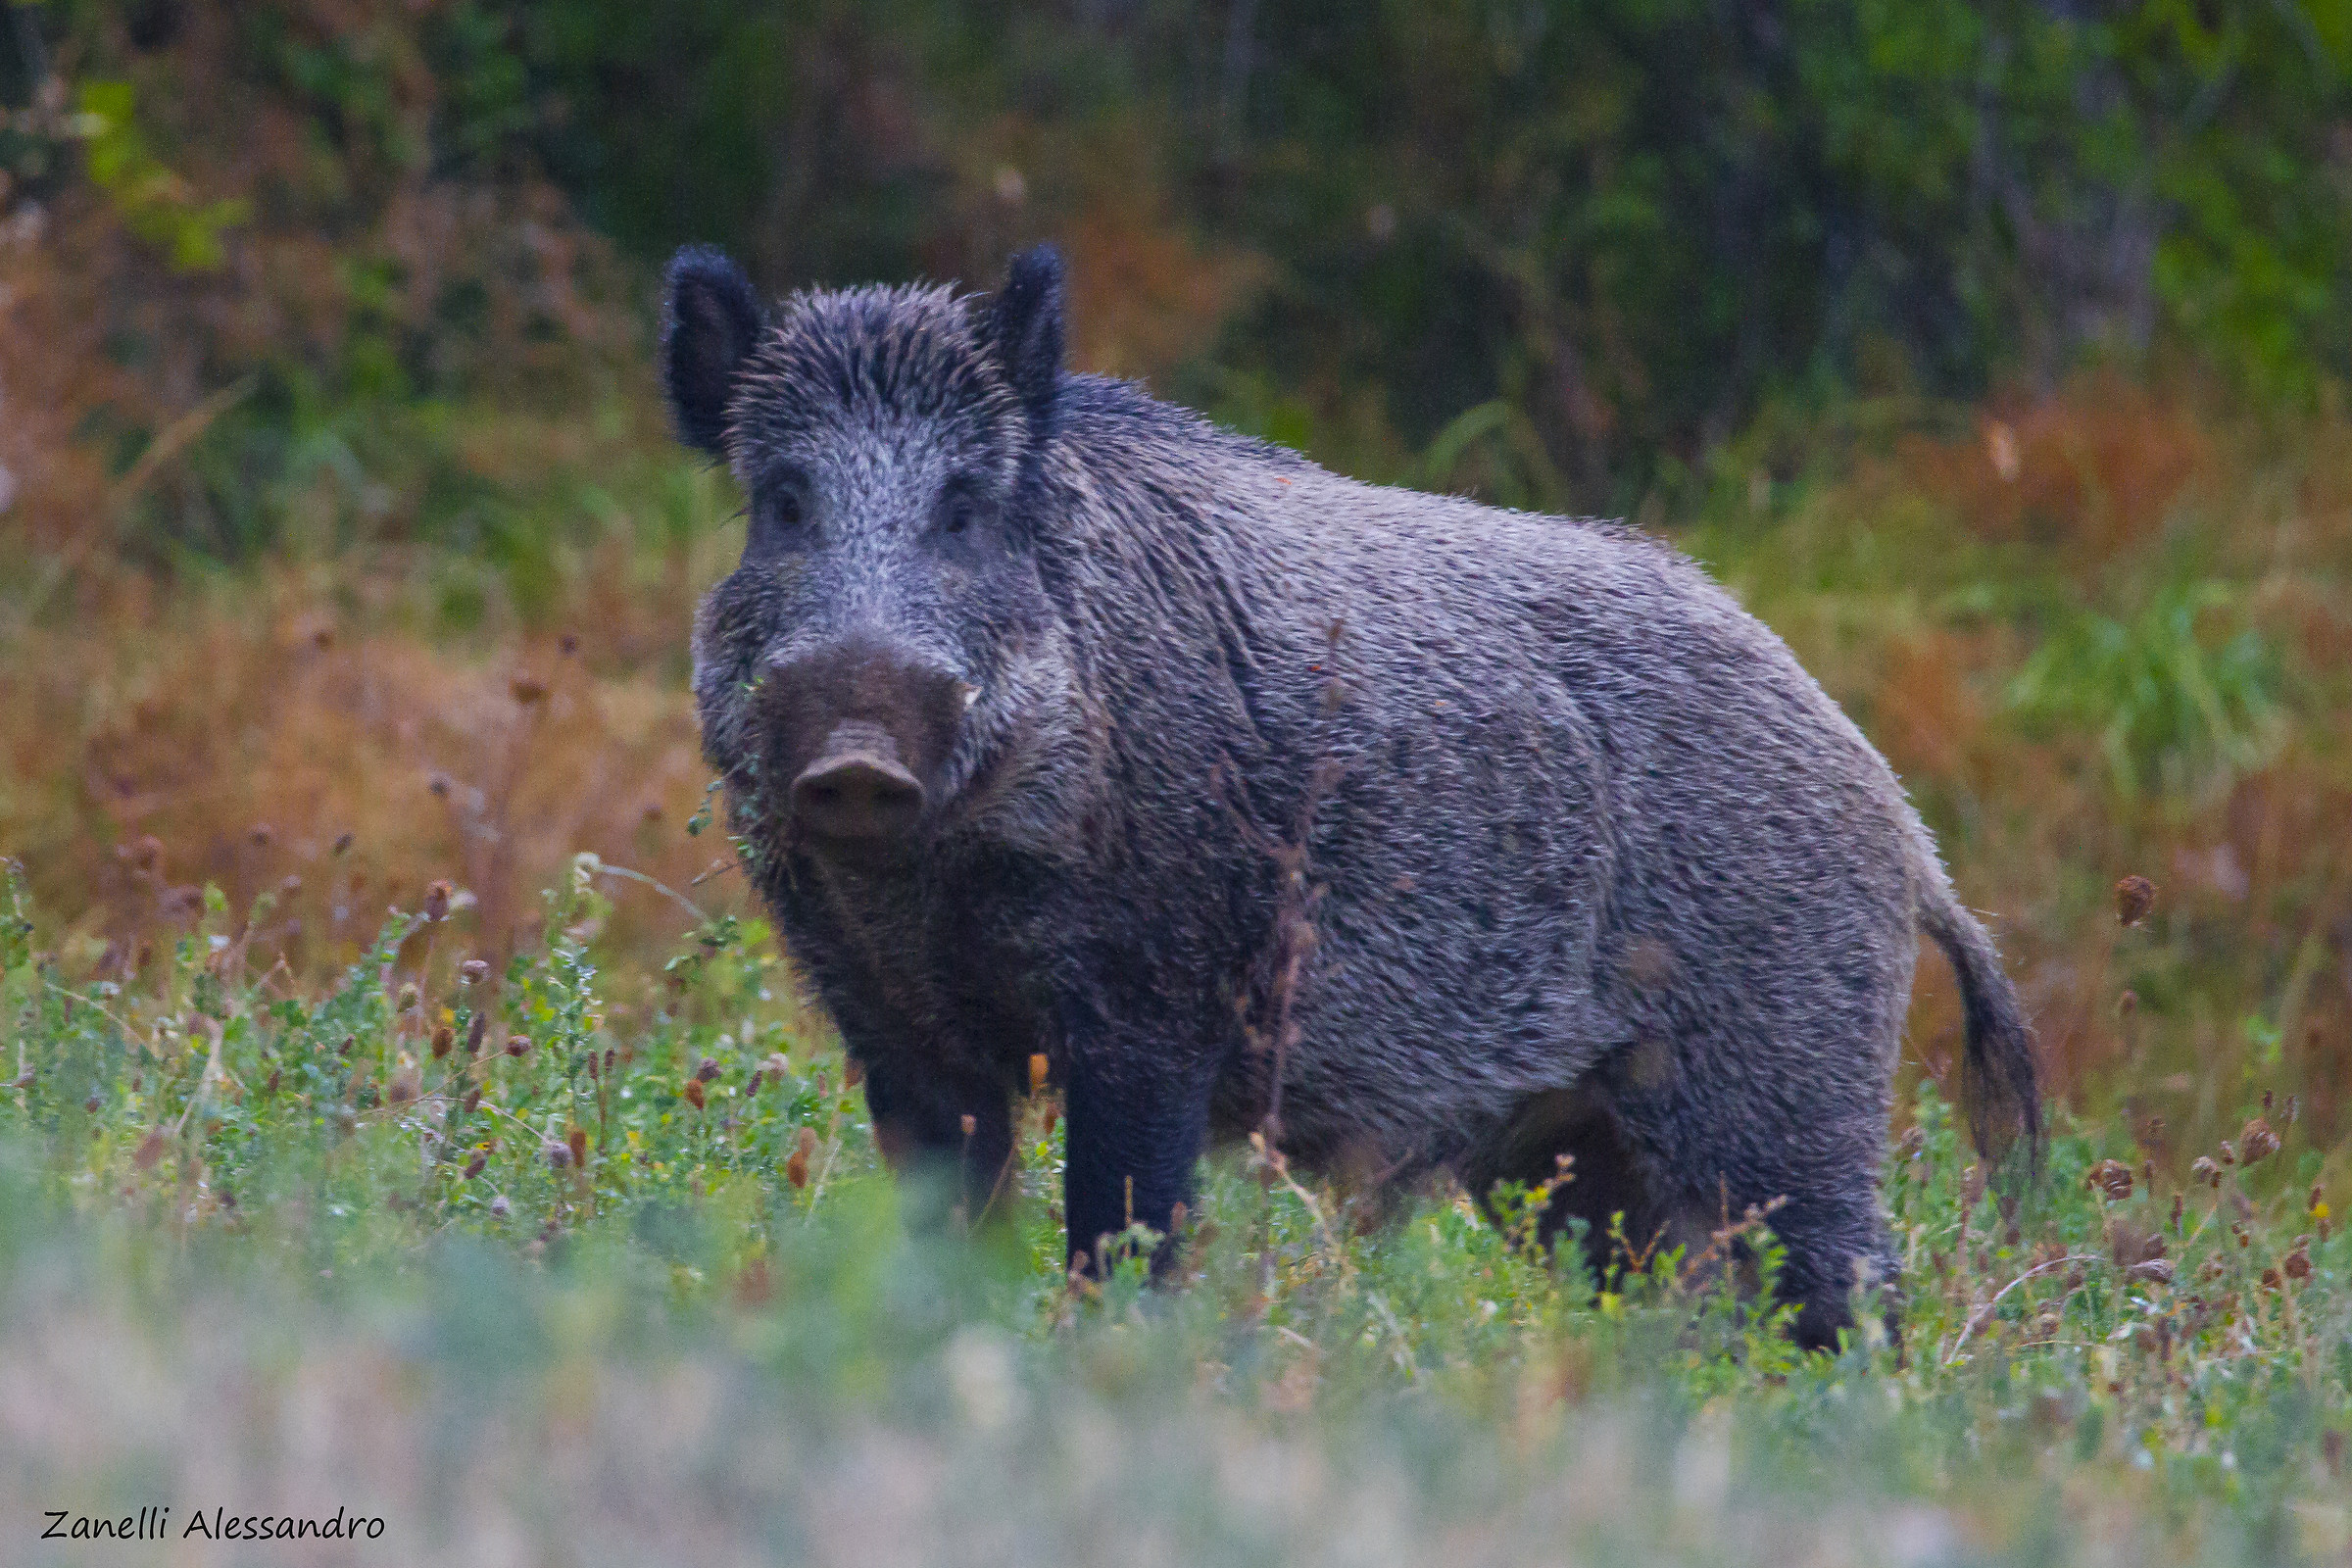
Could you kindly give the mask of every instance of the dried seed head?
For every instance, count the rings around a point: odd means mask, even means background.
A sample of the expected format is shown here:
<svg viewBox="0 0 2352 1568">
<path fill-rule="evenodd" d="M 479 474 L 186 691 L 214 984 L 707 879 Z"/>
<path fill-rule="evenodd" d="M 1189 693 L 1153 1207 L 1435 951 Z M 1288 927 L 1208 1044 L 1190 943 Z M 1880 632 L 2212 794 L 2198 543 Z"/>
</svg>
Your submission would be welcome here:
<svg viewBox="0 0 2352 1568">
<path fill-rule="evenodd" d="M 469 986 L 481 983 L 488 976 L 489 966 L 486 961 L 478 957 L 465 959 L 458 967 L 462 984 Z"/>
<path fill-rule="evenodd" d="M 279 1088 L 281 1080 L 281 1070 L 273 1067 L 265 1085 L 265 1093 L 275 1094 Z"/>
<path fill-rule="evenodd" d="M 2085 1184 L 2102 1194 L 2105 1199 L 2112 1201 L 2119 1201 L 2129 1198 L 2133 1190 L 2133 1175 L 2130 1168 L 2118 1160 L 2110 1158 L 2101 1160 L 2090 1168 L 2085 1177 Z"/>
<path fill-rule="evenodd" d="M 142 1171 L 152 1168 L 166 1152 L 169 1143 L 161 1130 L 151 1130 L 139 1144 L 133 1155 L 134 1168 Z"/>
<path fill-rule="evenodd" d="M 437 879 L 428 884 L 423 903 L 423 912 L 428 920 L 437 921 L 446 919 L 450 911 L 455 890 L 453 884 L 446 879 Z"/>
<path fill-rule="evenodd" d="M 688 1080 L 684 1087 L 684 1098 L 698 1110 L 704 1109 L 706 1102 L 706 1094 L 703 1083 L 699 1078 L 693 1078 Z"/>
<path fill-rule="evenodd" d="M 2191 1171 L 2192 1179 L 2202 1182 L 2212 1188 L 2218 1189 L 2221 1175 L 2220 1167 L 2215 1160 L 2207 1156 L 2200 1156 L 2192 1162 Z"/>
<path fill-rule="evenodd" d="M 485 1013 L 476 1010 L 468 1021 L 466 1039 L 466 1054 L 470 1057 L 478 1054 L 482 1045 L 486 1029 L 487 1017 Z"/>
<path fill-rule="evenodd" d="M 493 1198 L 489 1207 L 490 1212 L 494 1217 L 503 1219 L 508 1216 L 511 1211 L 511 1206 L 507 1198 L 502 1194 Z"/>
<path fill-rule="evenodd" d="M 2120 879 L 2114 888 L 2119 924 L 2128 928 L 2137 925 L 2152 909 L 2156 897 L 2155 885 L 2143 875 L 2132 874 Z"/>
<path fill-rule="evenodd" d="M 2306 1279 L 2311 1275 L 2311 1264 L 2308 1251 L 2309 1238 L 2299 1236 L 2293 1248 L 2281 1261 L 2280 1267 L 2285 1277 L 2298 1281 Z"/>
<path fill-rule="evenodd" d="M 1044 1053 L 1030 1054 L 1028 1066 L 1030 1089 L 1033 1094 L 1042 1093 L 1047 1084 L 1050 1071 L 1050 1060 Z"/>
<path fill-rule="evenodd" d="M 487 1155 L 484 1152 L 476 1151 L 464 1168 L 462 1179 L 469 1181 L 479 1176 L 486 1167 Z"/>
<path fill-rule="evenodd" d="M 2322 1183 L 2315 1181 L 2310 1190 L 2307 1200 L 2307 1212 L 2316 1214 L 2322 1212 L 2324 1205 L 2324 1196 Z"/>
<path fill-rule="evenodd" d="M 455 1038 L 454 1028 L 445 1024 L 435 1027 L 431 1039 L 431 1055 L 437 1059 L 446 1057 L 454 1048 Z"/>
<path fill-rule="evenodd" d="M 583 1127 L 573 1123 L 567 1130 L 565 1141 L 573 1162 L 585 1165 L 588 1136 Z"/>
<path fill-rule="evenodd" d="M 798 1130 L 794 1151 L 787 1159 L 785 1168 L 788 1181 L 797 1189 L 804 1189 L 808 1183 L 809 1161 L 817 1146 L 817 1139 L 811 1127 L 804 1126 Z"/>
<path fill-rule="evenodd" d="M 2176 1230 L 2181 1225 L 2184 1209 L 2184 1202 L 2182 1195 L 2176 1193 L 2172 1200 L 2169 1218 L 2170 1223 Z"/>
<path fill-rule="evenodd" d="M 86 1112 L 94 1114 L 101 1108 L 102 1101 L 101 1095 L 95 1090 L 84 1100 L 83 1106 Z"/>
<path fill-rule="evenodd" d="M 2247 1122 L 2241 1132 L 2239 1143 L 2239 1155 L 2241 1162 L 2247 1165 L 2255 1164 L 2277 1152 L 2280 1147 L 2280 1139 L 2263 1117 L 2255 1117 Z"/>
<path fill-rule="evenodd" d="M 571 1151 L 565 1144 L 552 1140 L 543 1142 L 541 1152 L 544 1159 L 551 1169 L 562 1170 L 569 1166 L 573 1160 Z"/>
<path fill-rule="evenodd" d="M 463 1107 L 468 1114 L 478 1108 L 482 1096 L 482 1088 L 477 1085 L 466 1092 L 461 1102 Z"/>
<path fill-rule="evenodd" d="M 414 1064 L 404 1066 L 393 1074 L 387 1087 L 386 1098 L 389 1102 L 397 1104 L 412 1102 L 418 1098 L 420 1091 L 420 1069 Z"/>
<path fill-rule="evenodd" d="M 697 1080 L 706 1084 L 715 1081 L 720 1075 L 721 1066 L 715 1057 L 706 1056 L 699 1062 L 695 1075 Z"/>
<path fill-rule="evenodd" d="M 592 1051 L 586 1054 L 586 1069 L 592 1081 L 600 1079 L 601 1075 L 599 1054 Z"/>
<path fill-rule="evenodd" d="M 529 1052 L 532 1042 L 526 1034 L 514 1033 L 509 1036 L 505 1048 L 507 1054 L 514 1057 L 521 1057 Z"/>
</svg>

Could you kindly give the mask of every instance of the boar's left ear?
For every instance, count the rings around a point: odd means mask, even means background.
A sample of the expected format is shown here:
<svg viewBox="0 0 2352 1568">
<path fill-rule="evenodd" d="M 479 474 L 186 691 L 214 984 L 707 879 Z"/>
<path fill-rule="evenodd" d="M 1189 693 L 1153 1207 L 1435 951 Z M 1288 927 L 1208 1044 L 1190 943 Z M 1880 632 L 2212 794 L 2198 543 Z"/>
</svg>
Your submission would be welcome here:
<svg viewBox="0 0 2352 1568">
<path fill-rule="evenodd" d="M 1051 436 L 1063 354 L 1063 259 L 1054 246 L 1043 243 L 1011 259 L 1006 279 L 991 304 L 986 333 L 1030 419 L 1034 439 L 1040 446 Z"/>
<path fill-rule="evenodd" d="M 717 249 L 690 246 L 678 251 L 666 269 L 661 354 L 667 392 L 681 437 L 689 445 L 724 460 L 727 405 L 738 370 L 756 344 L 766 318 L 756 290 L 737 264 Z"/>
</svg>

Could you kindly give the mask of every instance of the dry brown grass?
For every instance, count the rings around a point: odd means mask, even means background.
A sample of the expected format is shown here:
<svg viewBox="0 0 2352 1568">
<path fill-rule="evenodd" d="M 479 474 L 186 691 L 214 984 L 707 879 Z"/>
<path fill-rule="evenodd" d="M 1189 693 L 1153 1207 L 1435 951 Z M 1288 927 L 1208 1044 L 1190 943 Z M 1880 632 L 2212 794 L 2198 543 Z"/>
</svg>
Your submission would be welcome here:
<svg viewBox="0 0 2352 1568">
<path fill-rule="evenodd" d="M 127 947 L 185 919 L 193 887 L 216 882 L 238 909 L 291 876 L 274 940 L 298 969 L 344 961 L 374 933 L 389 904 L 415 908 L 429 881 L 447 877 L 476 894 L 479 940 L 503 948 L 567 855 L 586 849 L 684 888 L 726 849 L 718 835 L 692 840 L 682 830 L 705 789 L 689 701 L 673 682 L 643 672 L 595 674 L 589 634 L 518 635 L 485 656 L 451 650 L 394 626 L 368 630 L 289 576 L 175 604 L 126 584 L 109 607 L 103 635 L 81 624 L 24 633 L 9 655 L 16 694 L 0 731 L 7 782 L 0 833 L 23 858 L 49 907 L 79 913 L 76 930 Z M 666 943 L 684 917 L 672 906 L 622 891 L 618 938 Z"/>
</svg>

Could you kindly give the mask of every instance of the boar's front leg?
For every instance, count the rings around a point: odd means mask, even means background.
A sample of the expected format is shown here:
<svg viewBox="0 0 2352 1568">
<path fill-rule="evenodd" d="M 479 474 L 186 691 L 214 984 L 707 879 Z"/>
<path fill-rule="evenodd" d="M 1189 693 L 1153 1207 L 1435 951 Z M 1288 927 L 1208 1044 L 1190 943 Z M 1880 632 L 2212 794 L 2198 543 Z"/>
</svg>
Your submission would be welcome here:
<svg viewBox="0 0 2352 1568">
<path fill-rule="evenodd" d="M 1209 1089 L 1145 1052 L 1144 1042 L 1096 1036 L 1070 1041 L 1066 1082 L 1065 1206 L 1069 1267 L 1103 1275 L 1113 1249 L 1106 1243 L 1139 1222 L 1163 1237 L 1151 1261 L 1154 1276 L 1165 1273 L 1175 1260 L 1173 1210 L 1192 1199 L 1194 1169 L 1206 1142 Z"/>
<path fill-rule="evenodd" d="M 925 1065 L 884 1060 L 865 1065 L 865 1093 L 878 1146 L 896 1175 L 920 1179 L 925 1171 L 953 1175 L 953 1190 L 967 1224 L 1004 1213 L 1012 1142 L 1009 1098 L 1003 1086 L 976 1076 L 946 1074 Z"/>
</svg>

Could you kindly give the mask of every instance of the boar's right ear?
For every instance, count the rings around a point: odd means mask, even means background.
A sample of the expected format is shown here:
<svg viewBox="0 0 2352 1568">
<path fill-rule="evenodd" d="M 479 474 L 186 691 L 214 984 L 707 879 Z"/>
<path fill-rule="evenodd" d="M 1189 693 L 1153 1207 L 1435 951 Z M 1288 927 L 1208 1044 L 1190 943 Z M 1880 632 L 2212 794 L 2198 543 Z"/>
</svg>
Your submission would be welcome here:
<svg viewBox="0 0 2352 1568">
<path fill-rule="evenodd" d="M 726 407 L 738 370 L 756 344 L 766 318 L 756 290 L 737 264 L 715 248 L 689 246 L 678 251 L 666 269 L 661 354 L 666 388 L 682 441 L 712 456 L 725 459 Z"/>
<path fill-rule="evenodd" d="M 1041 244 L 1012 258 L 1005 281 L 992 302 L 986 332 L 1030 420 L 1034 442 L 1040 447 L 1051 437 L 1063 355 L 1063 260 L 1054 245 Z"/>
</svg>

